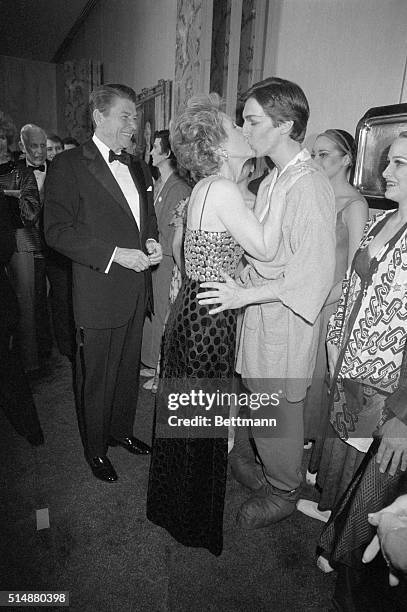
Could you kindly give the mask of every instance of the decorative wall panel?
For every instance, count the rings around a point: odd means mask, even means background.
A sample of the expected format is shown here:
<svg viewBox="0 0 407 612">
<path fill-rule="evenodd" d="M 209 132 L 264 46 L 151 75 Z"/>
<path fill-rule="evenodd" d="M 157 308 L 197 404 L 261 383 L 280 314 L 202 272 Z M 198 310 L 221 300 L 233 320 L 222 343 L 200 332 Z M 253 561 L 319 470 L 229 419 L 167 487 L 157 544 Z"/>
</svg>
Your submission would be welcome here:
<svg viewBox="0 0 407 612">
<path fill-rule="evenodd" d="M 101 66 L 100 62 L 86 59 L 80 59 L 64 62 L 64 120 L 66 133 L 75 138 L 81 143 L 90 138 L 93 132 L 92 121 L 89 112 L 89 94 L 96 87 L 101 84 Z"/>
<path fill-rule="evenodd" d="M 228 71 L 229 53 L 230 20 L 231 8 L 231 0 L 215 0 L 213 10 L 211 57 L 210 91 L 218 93 L 221 97 L 226 96 Z"/>
<path fill-rule="evenodd" d="M 268 0 L 178 0 L 177 11 L 176 61 L 174 91 L 174 111 L 178 112 L 190 96 L 198 92 L 217 91 L 226 101 L 226 112 L 234 116 L 239 95 L 246 90 L 256 81 L 262 78 L 263 74 L 265 32 L 268 18 Z"/>
<path fill-rule="evenodd" d="M 242 14 L 240 38 L 240 50 L 238 76 L 238 85 L 237 94 L 238 98 L 252 85 L 254 45 L 255 43 L 255 30 L 256 8 L 256 0 L 244 0 L 242 6 Z"/>
<path fill-rule="evenodd" d="M 196 93 L 209 91 L 212 16 L 212 0 L 178 0 L 177 11 L 176 52 L 174 90 L 174 111 L 175 115 L 183 107 L 188 99 Z"/>
</svg>

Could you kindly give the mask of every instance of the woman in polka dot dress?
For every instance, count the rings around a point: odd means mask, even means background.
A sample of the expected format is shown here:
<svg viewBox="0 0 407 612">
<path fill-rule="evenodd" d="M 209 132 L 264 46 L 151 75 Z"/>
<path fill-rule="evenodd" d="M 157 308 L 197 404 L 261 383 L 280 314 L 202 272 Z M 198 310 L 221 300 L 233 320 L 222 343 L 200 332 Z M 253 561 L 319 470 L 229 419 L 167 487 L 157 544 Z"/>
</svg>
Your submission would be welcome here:
<svg viewBox="0 0 407 612">
<path fill-rule="evenodd" d="M 228 451 L 227 428 L 214 427 L 215 416 L 221 410 L 218 404 L 206 405 L 196 399 L 199 392 L 229 392 L 233 389 L 237 311 L 228 310 L 210 315 L 208 306 L 200 306 L 197 299 L 200 283 L 209 280 L 221 281 L 234 274 L 244 251 L 263 259 L 270 258 L 278 247 L 273 227 L 266 218 L 261 225 L 246 205 L 236 184 L 244 164 L 253 153 L 240 128 L 220 110 L 220 102 L 216 93 L 192 98 L 184 112 L 175 119 L 171 131 L 171 143 L 179 164 L 188 170 L 197 182 L 190 197 L 184 243 L 185 276 L 167 322 L 162 345 L 160 379 L 156 402 L 155 429 L 147 501 L 147 518 L 164 528 L 178 541 L 187 546 L 206 548 L 216 555 L 221 554 L 223 543 L 222 527 Z M 185 425 L 184 416 L 192 419 L 195 415 L 197 425 Z M 180 392 L 187 394 L 179 406 Z"/>
</svg>

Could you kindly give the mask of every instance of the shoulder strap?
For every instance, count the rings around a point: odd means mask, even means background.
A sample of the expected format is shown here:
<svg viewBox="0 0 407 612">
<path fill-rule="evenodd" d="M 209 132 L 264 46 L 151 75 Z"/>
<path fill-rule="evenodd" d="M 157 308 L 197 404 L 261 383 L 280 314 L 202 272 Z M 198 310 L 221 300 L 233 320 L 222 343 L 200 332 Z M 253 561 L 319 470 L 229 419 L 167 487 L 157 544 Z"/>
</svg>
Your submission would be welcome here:
<svg viewBox="0 0 407 612">
<path fill-rule="evenodd" d="M 204 210 L 208 194 L 210 188 L 213 183 L 218 177 L 214 176 L 213 180 L 210 181 L 205 194 L 204 200 L 202 205 L 200 219 L 199 226 L 199 230 L 201 230 L 201 227 L 203 215 Z"/>
</svg>

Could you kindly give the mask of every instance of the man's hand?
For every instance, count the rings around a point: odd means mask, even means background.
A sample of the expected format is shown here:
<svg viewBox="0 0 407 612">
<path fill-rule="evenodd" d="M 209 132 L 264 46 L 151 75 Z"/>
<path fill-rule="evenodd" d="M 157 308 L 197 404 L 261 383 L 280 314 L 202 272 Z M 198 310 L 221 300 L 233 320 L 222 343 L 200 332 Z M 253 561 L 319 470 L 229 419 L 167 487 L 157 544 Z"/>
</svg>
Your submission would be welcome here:
<svg viewBox="0 0 407 612">
<path fill-rule="evenodd" d="M 198 293 L 198 301 L 200 305 L 219 304 L 219 306 L 213 309 L 209 310 L 209 314 L 216 314 L 228 309 L 236 309 L 245 306 L 247 303 L 245 296 L 246 289 L 242 287 L 226 273 L 221 272 L 222 277 L 226 280 L 223 284 L 222 282 L 209 281 L 201 283 L 200 287 L 210 290 L 208 291 Z"/>
<path fill-rule="evenodd" d="M 146 242 L 146 248 L 149 254 L 148 259 L 151 266 L 158 265 L 161 261 L 163 256 L 162 249 L 161 245 L 155 240 L 150 238 Z"/>
<path fill-rule="evenodd" d="M 380 429 L 378 433 L 382 436 L 381 443 L 377 454 L 376 461 L 380 466 L 379 471 L 384 473 L 390 464 L 388 472 L 392 476 L 395 474 L 399 465 L 401 470 L 404 471 L 407 469 L 407 425 L 395 417 L 385 423 Z"/>
<path fill-rule="evenodd" d="M 399 585 L 399 580 L 395 574 L 397 569 L 404 570 L 400 562 L 405 555 L 400 554 L 404 549 L 403 542 L 400 542 L 401 548 L 396 543 L 389 540 L 396 530 L 403 529 L 396 536 L 403 533 L 407 526 L 407 495 L 402 495 L 395 500 L 392 504 L 384 508 L 378 512 L 369 514 L 368 519 L 369 523 L 377 527 L 377 533 L 365 550 L 362 559 L 365 564 L 373 560 L 381 548 L 384 557 L 389 567 L 389 585 L 394 586 Z M 393 565 L 396 570 L 391 569 Z M 399 543 L 397 537 L 396 542 Z"/>
<path fill-rule="evenodd" d="M 149 260 L 147 256 L 141 250 L 124 248 L 117 247 L 115 255 L 113 261 L 114 262 L 122 266 L 133 270 L 137 272 L 143 271 L 149 268 Z"/>
</svg>

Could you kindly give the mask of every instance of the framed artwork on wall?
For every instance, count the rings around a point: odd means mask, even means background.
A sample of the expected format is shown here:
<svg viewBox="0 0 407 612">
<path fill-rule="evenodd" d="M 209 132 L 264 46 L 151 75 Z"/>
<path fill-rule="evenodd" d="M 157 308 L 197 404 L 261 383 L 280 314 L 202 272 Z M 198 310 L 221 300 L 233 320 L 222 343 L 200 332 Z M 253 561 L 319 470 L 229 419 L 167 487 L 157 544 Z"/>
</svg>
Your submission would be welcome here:
<svg viewBox="0 0 407 612">
<path fill-rule="evenodd" d="M 137 96 L 136 106 L 137 108 L 137 130 L 134 139 L 134 143 L 133 154 L 141 157 L 148 163 L 150 150 L 153 143 L 154 132 L 158 130 L 168 129 L 170 120 L 171 110 L 171 96 L 172 84 L 171 80 L 160 79 L 155 87 L 143 89 Z"/>
<path fill-rule="evenodd" d="M 385 183 L 382 174 L 387 164 L 387 155 L 391 144 L 401 131 L 407 131 L 407 103 L 387 106 L 370 108 L 359 122 L 356 131 L 356 140 L 358 148 L 353 184 L 367 199 L 371 208 L 388 209 L 396 208 L 396 204 L 386 199 L 384 195 L 385 189 Z"/>
</svg>

